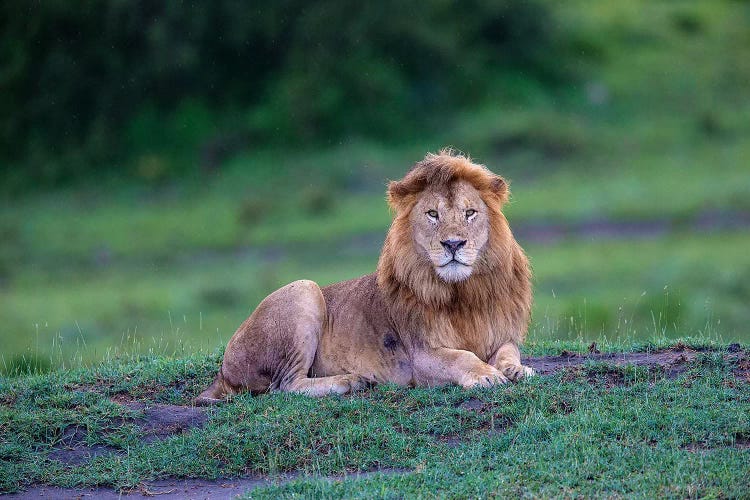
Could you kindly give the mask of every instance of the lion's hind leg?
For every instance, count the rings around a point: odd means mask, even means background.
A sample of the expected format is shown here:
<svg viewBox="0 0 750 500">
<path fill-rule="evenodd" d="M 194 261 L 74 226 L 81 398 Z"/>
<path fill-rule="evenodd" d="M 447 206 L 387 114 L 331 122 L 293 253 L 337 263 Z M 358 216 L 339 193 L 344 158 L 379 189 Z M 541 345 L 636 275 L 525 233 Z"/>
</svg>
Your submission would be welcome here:
<svg viewBox="0 0 750 500">
<path fill-rule="evenodd" d="M 222 402 L 226 395 L 236 393 L 236 391 L 225 383 L 221 369 L 220 369 L 210 386 L 207 388 L 194 400 L 194 404 L 198 406 L 205 406 L 217 404 Z"/>
<path fill-rule="evenodd" d="M 344 374 L 317 378 L 301 377 L 290 382 L 283 390 L 299 393 L 315 397 L 324 396 L 330 394 L 338 394 L 340 395 L 365 388 L 367 383 L 361 376 L 354 374 Z"/>
<path fill-rule="evenodd" d="M 321 396 L 332 393 L 341 394 L 363 387 L 365 383 L 358 375 L 342 374 L 318 378 L 309 378 L 309 372 L 315 358 L 327 315 L 326 303 L 321 290 L 317 284 L 308 280 L 301 280 L 289 284 L 266 297 L 247 320 L 241 325 L 230 340 L 225 351 L 221 369 L 211 385 L 197 397 L 194 404 L 205 405 L 218 403 L 227 395 L 248 391 L 255 394 L 271 391 L 283 391 L 296 392 L 313 396 Z"/>
<path fill-rule="evenodd" d="M 296 282 L 295 291 L 290 291 L 298 308 L 295 314 L 283 316 L 291 319 L 281 319 L 285 323 L 284 330 L 288 332 L 289 340 L 287 358 L 280 364 L 271 384 L 271 390 L 301 393 L 309 396 L 318 397 L 330 394 L 345 394 L 365 387 L 366 381 L 357 374 L 343 374 L 321 377 L 309 377 L 310 371 L 315 359 L 327 313 L 325 301 L 318 285 L 310 281 Z"/>
</svg>

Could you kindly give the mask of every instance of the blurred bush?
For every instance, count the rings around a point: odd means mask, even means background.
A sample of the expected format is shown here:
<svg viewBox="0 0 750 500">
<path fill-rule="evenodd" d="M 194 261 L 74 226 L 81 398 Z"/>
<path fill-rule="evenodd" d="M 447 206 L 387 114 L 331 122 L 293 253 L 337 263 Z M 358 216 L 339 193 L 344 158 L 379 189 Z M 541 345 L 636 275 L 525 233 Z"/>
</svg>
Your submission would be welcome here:
<svg viewBox="0 0 750 500">
<path fill-rule="evenodd" d="M 413 130 L 437 129 L 449 111 L 481 99 L 512 71 L 514 86 L 519 79 L 553 84 L 571 77 L 564 59 L 581 41 L 565 34 L 546 3 L 483 0 L 418 2 L 350 2 L 342 0 L 257 2 L 250 4 L 233 0 L 155 3 L 142 0 L 87 0 L 34 2 L 10 0 L 0 5 L 0 62 L 0 172 L 7 180 L 5 187 L 57 184 L 109 168 L 154 181 L 190 168 L 215 169 L 228 154 L 262 143 L 318 143 L 353 134 L 394 140 Z"/>
</svg>

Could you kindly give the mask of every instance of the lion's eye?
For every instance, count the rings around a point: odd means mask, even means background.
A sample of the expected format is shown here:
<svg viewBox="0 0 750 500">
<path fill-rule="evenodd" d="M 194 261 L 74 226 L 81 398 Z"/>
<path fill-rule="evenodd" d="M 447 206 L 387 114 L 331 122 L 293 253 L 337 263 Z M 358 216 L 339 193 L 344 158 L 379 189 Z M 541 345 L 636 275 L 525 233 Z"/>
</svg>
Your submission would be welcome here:
<svg viewBox="0 0 750 500">
<path fill-rule="evenodd" d="M 469 209 L 465 211 L 465 214 L 467 219 L 471 217 L 475 214 L 477 213 L 477 211 L 473 209 Z"/>
<path fill-rule="evenodd" d="M 438 219 L 438 212 L 435 210 L 430 210 L 425 213 L 428 215 L 428 216 L 434 219 Z"/>
</svg>

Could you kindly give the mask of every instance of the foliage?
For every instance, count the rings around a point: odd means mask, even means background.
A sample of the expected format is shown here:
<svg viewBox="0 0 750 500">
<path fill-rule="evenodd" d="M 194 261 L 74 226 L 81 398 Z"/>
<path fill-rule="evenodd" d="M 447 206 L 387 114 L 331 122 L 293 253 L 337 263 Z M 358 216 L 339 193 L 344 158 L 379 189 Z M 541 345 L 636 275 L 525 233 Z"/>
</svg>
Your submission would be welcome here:
<svg viewBox="0 0 750 500">
<path fill-rule="evenodd" d="M 477 0 L 466 2 L 365 2 L 288 0 L 250 5 L 232 0 L 157 4 L 145 1 L 82 0 L 74 2 L 3 2 L 0 55 L 6 62 L 0 81 L 0 169 L 14 184 L 47 183 L 91 175 L 105 167 L 121 171 L 123 162 L 144 179 L 153 180 L 200 164 L 207 169 L 215 169 L 229 152 L 269 141 L 319 142 L 353 134 L 395 138 L 418 123 L 437 123 L 434 118 L 459 106 L 477 101 L 496 85 L 498 74 L 512 70 L 546 82 L 567 78 L 564 37 L 544 3 Z"/>
</svg>

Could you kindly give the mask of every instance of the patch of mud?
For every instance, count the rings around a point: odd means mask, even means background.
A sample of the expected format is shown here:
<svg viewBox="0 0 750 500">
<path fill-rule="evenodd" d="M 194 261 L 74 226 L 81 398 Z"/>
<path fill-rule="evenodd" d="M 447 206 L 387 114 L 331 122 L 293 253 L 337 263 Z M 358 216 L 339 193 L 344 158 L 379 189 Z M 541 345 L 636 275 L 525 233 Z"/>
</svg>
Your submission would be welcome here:
<svg viewBox="0 0 750 500">
<path fill-rule="evenodd" d="M 477 398 L 471 398 L 458 405 L 459 408 L 466 410 L 477 411 L 481 410 L 485 408 L 485 403 Z"/>
<path fill-rule="evenodd" d="M 268 478 L 252 478 L 217 480 L 211 481 L 190 479 L 182 480 L 165 480 L 145 483 L 132 490 L 120 492 L 115 490 L 104 488 L 77 489 L 48 486 L 34 486 L 19 494 L 8 495 L 8 498 L 27 499 L 87 499 L 116 500 L 121 498 L 138 499 L 230 499 L 259 487 L 263 487 L 273 484 Z"/>
<path fill-rule="evenodd" d="M 54 447 L 48 458 L 59 461 L 67 465 L 75 466 L 83 464 L 96 457 L 105 455 L 121 453 L 117 448 L 99 444 L 89 446 L 86 442 L 87 433 L 79 427 L 71 426 L 64 431 L 60 441 Z"/>
<path fill-rule="evenodd" d="M 617 367 L 598 367 L 594 370 L 588 370 L 581 366 L 577 366 L 564 369 L 564 374 L 562 380 L 566 382 L 570 382 L 585 378 L 589 383 L 594 384 L 602 385 L 606 387 L 613 387 L 626 385 L 625 376 Z"/>
<path fill-rule="evenodd" d="M 0 394 L 0 405 L 5 406 L 10 406 L 14 405 L 17 399 L 17 394 L 9 392 L 2 394 Z"/>
<path fill-rule="evenodd" d="M 192 400 L 203 387 L 204 381 L 194 377 L 178 380 L 163 385 L 149 380 L 143 384 L 133 387 L 124 387 L 112 380 L 105 380 L 94 383 L 76 383 L 66 384 L 65 388 L 72 391 L 78 391 L 89 392 L 101 395 L 119 404 L 124 404 L 147 401 L 179 404 L 183 402 L 187 403 Z"/>
<path fill-rule="evenodd" d="M 461 436 L 455 435 L 442 435 L 435 438 L 437 442 L 441 443 L 450 448 L 455 448 L 467 441 Z"/>
<path fill-rule="evenodd" d="M 169 479 L 143 483 L 132 490 L 118 491 L 106 488 L 75 489 L 50 486 L 34 486 L 20 493 L 8 495 L 7 498 L 30 500 L 35 499 L 80 499 L 115 500 L 123 498 L 137 500 L 158 498 L 163 499 L 207 499 L 211 500 L 232 499 L 258 488 L 274 485 L 282 485 L 295 480 L 318 479 L 333 482 L 337 481 L 365 479 L 379 474 L 392 475 L 404 474 L 411 471 L 405 469 L 383 468 L 371 471 L 357 472 L 344 475 L 320 476 L 313 476 L 296 473 L 285 474 L 275 478 L 260 476 L 253 476 L 241 478 L 211 480 L 193 479 Z"/>
<path fill-rule="evenodd" d="M 147 444 L 189 431 L 190 429 L 202 427 L 208 419 L 204 408 L 161 404 L 128 403 L 123 405 L 134 411 L 143 412 L 143 416 L 134 420 L 118 418 L 112 423 L 119 425 L 126 423 L 132 423 L 138 426 L 143 434 L 141 441 Z M 87 433 L 82 428 L 71 426 L 64 431 L 60 442 L 56 444 L 48 456 L 50 459 L 59 461 L 66 465 L 73 466 L 81 465 L 96 457 L 111 454 L 119 454 L 123 451 L 110 446 L 98 444 L 90 446 L 86 443 Z"/>
<path fill-rule="evenodd" d="M 744 450 L 750 449 L 750 435 L 739 433 L 733 437 L 733 441 L 728 444 L 716 444 L 712 445 L 705 442 L 694 442 L 681 447 L 683 449 L 692 452 L 699 453 L 722 448 L 734 448 Z"/>
<path fill-rule="evenodd" d="M 472 442 L 476 437 L 476 433 L 480 433 L 484 437 L 490 437 L 503 434 L 511 427 L 511 423 L 505 416 L 498 416 L 498 418 L 493 418 L 488 422 L 483 423 L 475 432 L 469 431 L 465 434 L 450 434 L 434 436 L 435 441 L 444 445 L 450 448 L 455 448 L 463 444 Z"/>
<path fill-rule="evenodd" d="M 186 432 L 193 428 L 201 428 L 208 419 L 204 409 L 200 407 L 160 404 L 128 403 L 126 406 L 135 411 L 143 411 L 144 417 L 136 419 L 134 423 L 140 427 L 144 434 L 143 441 L 147 443 L 163 439 Z"/>
<path fill-rule="evenodd" d="M 733 372 L 736 378 L 746 383 L 750 383 L 750 357 L 747 353 L 743 356 L 738 356 L 735 360 Z"/>
<path fill-rule="evenodd" d="M 554 399 L 550 404 L 548 410 L 550 413 L 567 415 L 572 413 L 578 407 L 570 401 L 562 399 Z"/>
<path fill-rule="evenodd" d="M 452 448 L 456 447 L 466 442 L 470 442 L 473 438 L 473 432 L 480 432 L 485 436 L 489 435 L 502 434 L 512 425 L 512 421 L 508 416 L 496 413 L 499 409 L 495 404 L 488 403 L 476 398 L 470 398 L 454 406 L 464 410 L 480 414 L 484 414 L 485 421 L 481 422 L 478 426 L 461 434 L 445 434 L 433 436 L 436 441 Z"/>
<path fill-rule="evenodd" d="M 551 375 L 562 370 L 580 367 L 584 364 L 590 362 L 606 363 L 618 367 L 630 365 L 657 369 L 661 369 L 668 378 L 675 378 L 687 370 L 687 364 L 695 360 L 696 352 L 688 350 L 676 349 L 639 353 L 601 353 L 593 352 L 586 354 L 581 354 L 564 351 L 558 356 L 548 356 L 522 359 L 523 364 L 532 367 L 539 375 Z"/>
</svg>

